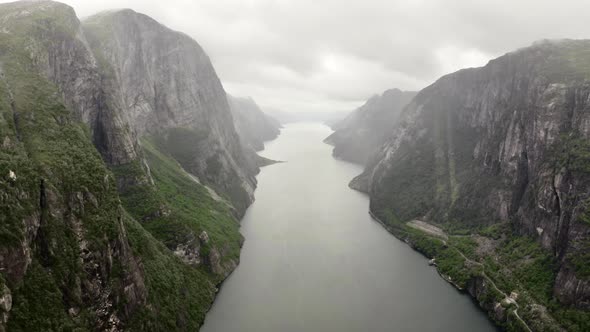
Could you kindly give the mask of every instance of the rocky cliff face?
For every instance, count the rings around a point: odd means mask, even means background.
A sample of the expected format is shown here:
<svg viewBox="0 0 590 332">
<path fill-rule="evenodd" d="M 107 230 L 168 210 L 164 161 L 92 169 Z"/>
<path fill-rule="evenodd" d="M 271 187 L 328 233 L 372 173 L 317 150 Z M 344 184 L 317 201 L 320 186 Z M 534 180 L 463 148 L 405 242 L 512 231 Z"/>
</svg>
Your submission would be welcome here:
<svg viewBox="0 0 590 332">
<path fill-rule="evenodd" d="M 241 146 L 233 124 L 232 116 L 225 92 L 208 57 L 198 43 L 181 33 L 170 30 L 147 16 L 128 10 L 120 10 L 102 13 L 91 17 L 83 22 L 85 32 L 91 48 L 102 66 L 103 79 L 114 92 L 115 99 L 122 107 L 126 123 L 139 138 L 149 136 L 162 138 L 171 148 L 173 155 L 185 169 L 195 175 L 202 181 L 228 196 L 241 215 L 252 201 L 257 167 L 250 163 Z"/>
<path fill-rule="evenodd" d="M 236 218 L 251 202 L 256 166 L 245 156 L 234 128 L 225 94 L 206 55 L 191 38 L 167 29 L 148 18 L 130 11 L 119 11 L 95 17 L 84 30 L 73 10 L 64 4 L 47 1 L 0 4 L 0 249 L 0 331 L 61 330 L 198 330 L 214 297 L 215 287 L 236 266 L 242 241 Z"/>
<path fill-rule="evenodd" d="M 126 163 L 137 157 L 133 135 L 123 118 L 120 106 L 107 92 L 102 84 L 96 60 L 89 48 L 82 30 L 81 25 L 72 8 L 46 1 L 36 2 L 17 2 L 5 5 L 1 23 L 7 35 L 26 36 L 26 54 L 31 60 L 34 67 L 45 77 L 58 86 L 60 94 L 68 108 L 72 110 L 75 119 L 89 125 L 93 141 L 107 162 L 114 164 Z M 50 24 L 31 25 L 31 19 Z"/>
<path fill-rule="evenodd" d="M 252 150 L 243 147 L 236 132 L 227 97 L 207 55 L 196 42 L 184 34 L 170 30 L 147 16 L 128 10 L 102 12 L 83 21 L 84 33 L 99 65 L 102 83 L 109 96 L 120 107 L 126 125 L 138 140 L 138 158 L 127 163 L 112 166 L 124 204 L 133 217 L 141 221 L 145 228 L 183 260 L 194 266 L 206 265 L 217 275 L 226 276 L 237 264 L 239 248 L 242 241 L 233 218 L 225 218 L 229 211 L 236 218 L 240 218 L 253 200 L 253 193 L 256 183 L 254 176 L 258 171 L 258 158 Z M 195 201 L 189 208 L 170 192 L 171 186 L 183 187 L 185 199 L 191 198 Z M 196 238 L 202 232 L 211 232 L 212 244 L 204 247 Z M 211 231 L 226 227 L 225 233 Z M 209 259 L 215 252 L 219 259 Z M 218 216 L 212 215 L 211 211 L 218 211 Z"/>
<path fill-rule="evenodd" d="M 264 142 L 275 139 L 279 135 L 281 126 L 279 122 L 263 112 L 252 98 L 239 98 L 228 95 L 228 99 L 231 109 L 235 127 L 238 134 L 243 144 L 256 151 L 260 151 L 264 149 Z"/>
<path fill-rule="evenodd" d="M 372 159 L 364 173 L 352 182 L 351 186 L 371 193 L 371 210 L 383 219 L 404 221 L 416 218 L 463 227 L 475 228 L 500 222 L 510 222 L 516 234 L 533 238 L 553 255 L 556 272 L 553 295 L 562 305 L 586 309 L 590 306 L 589 282 L 587 268 L 590 246 L 590 225 L 587 210 L 590 180 L 590 57 L 590 41 L 541 42 L 491 61 L 485 67 L 464 70 L 445 76 L 419 93 L 404 110 L 400 121 L 385 144 Z"/>
<path fill-rule="evenodd" d="M 101 97 L 94 64 L 79 34 L 79 23 L 70 8 L 59 4 L 43 3 L 15 3 L 0 6 L 1 42 L 0 102 L 1 106 L 0 133 L 3 142 L 0 148 L 1 225 L 0 264 L 2 296 L 0 330 L 56 330 L 87 324 L 103 330 L 121 330 L 122 322 L 146 302 L 146 287 L 141 259 L 133 254 L 125 227 L 125 212 L 120 206 L 114 181 L 91 142 L 95 133 L 85 131 L 79 121 L 83 119 L 100 124 L 99 114 L 110 110 L 95 104 Z M 122 147 L 129 143 L 128 137 L 122 135 L 112 141 L 115 146 Z M 67 89 L 81 89 L 64 99 Z M 62 56 L 67 63 L 58 64 Z M 132 151 L 123 150 L 121 157 Z M 65 88 L 60 89 L 55 85 L 61 83 Z M 118 156 L 105 155 L 105 159 Z"/>
<path fill-rule="evenodd" d="M 362 106 L 350 114 L 345 118 L 332 126 L 335 132 L 326 139 L 325 142 L 334 145 L 333 156 L 362 164 L 366 163 L 369 156 L 376 151 L 388 136 L 395 125 L 402 110 L 416 94 L 416 92 L 405 92 L 398 89 L 386 90 L 382 95 L 375 96 L 370 99 Z"/>
</svg>

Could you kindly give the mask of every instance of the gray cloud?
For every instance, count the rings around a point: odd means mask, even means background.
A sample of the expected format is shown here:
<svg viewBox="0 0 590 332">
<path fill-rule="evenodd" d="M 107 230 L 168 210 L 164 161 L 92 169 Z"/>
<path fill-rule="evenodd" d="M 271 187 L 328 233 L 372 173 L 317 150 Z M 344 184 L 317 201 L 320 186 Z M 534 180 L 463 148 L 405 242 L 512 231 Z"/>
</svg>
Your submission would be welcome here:
<svg viewBox="0 0 590 332">
<path fill-rule="evenodd" d="M 590 38 L 590 26 L 587 21 L 590 3 L 579 0 L 548 1 L 544 0 L 398 0 L 369 0 L 357 1 L 335 0 L 92 0 L 63 0 L 75 8 L 80 16 L 87 16 L 102 10 L 126 7 L 151 16 L 173 29 L 185 32 L 196 39 L 209 54 L 227 91 L 238 96 L 252 96 L 262 106 L 290 111 L 349 111 L 374 94 L 389 88 L 421 89 L 444 74 L 461 68 L 484 65 L 489 59 L 544 38 Z"/>
</svg>

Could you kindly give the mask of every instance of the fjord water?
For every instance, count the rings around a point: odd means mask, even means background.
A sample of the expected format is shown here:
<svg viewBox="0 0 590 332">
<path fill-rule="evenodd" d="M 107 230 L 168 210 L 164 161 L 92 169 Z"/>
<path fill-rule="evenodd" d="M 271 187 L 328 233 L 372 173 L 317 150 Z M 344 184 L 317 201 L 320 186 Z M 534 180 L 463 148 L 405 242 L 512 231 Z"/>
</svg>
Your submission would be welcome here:
<svg viewBox="0 0 590 332">
<path fill-rule="evenodd" d="M 347 183 L 362 170 L 360 166 L 333 159 L 331 155 L 331 147 L 321 141 L 331 133 L 329 128 L 320 124 L 294 124 L 286 126 L 277 140 L 267 143 L 263 156 L 287 162 L 264 167 L 259 176 L 255 203 L 250 207 L 242 221 L 242 232 L 246 239 L 241 255 L 240 265 L 224 283 L 201 331 L 207 332 L 344 331 L 454 331 L 496 331 L 486 317 L 466 295 L 460 293 L 440 278 L 434 269 L 429 267 L 425 258 L 391 235 L 368 215 L 368 196 L 348 188 Z"/>
</svg>

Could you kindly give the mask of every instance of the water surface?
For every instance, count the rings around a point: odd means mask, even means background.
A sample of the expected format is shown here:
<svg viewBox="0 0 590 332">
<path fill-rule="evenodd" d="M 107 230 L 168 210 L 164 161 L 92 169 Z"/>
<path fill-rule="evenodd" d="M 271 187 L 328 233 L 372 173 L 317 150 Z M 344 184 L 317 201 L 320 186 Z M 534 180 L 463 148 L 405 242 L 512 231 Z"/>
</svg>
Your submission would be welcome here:
<svg viewBox="0 0 590 332">
<path fill-rule="evenodd" d="M 331 155 L 331 147 L 321 141 L 331 133 L 328 127 L 318 124 L 293 124 L 286 127 L 278 139 L 267 144 L 262 156 L 288 162 L 263 168 L 259 176 L 255 202 L 247 212 L 242 222 L 242 232 L 246 239 L 241 255 L 240 265 L 224 283 L 201 331 L 207 332 L 350 331 L 414 331 L 418 332 L 439 331 L 467 332 L 496 330 L 486 317 L 467 296 L 460 293 L 440 278 L 434 269 L 429 267 L 425 258 L 391 235 L 368 215 L 368 197 L 347 187 L 348 182 L 363 170 L 360 166 L 333 159 Z"/>
</svg>

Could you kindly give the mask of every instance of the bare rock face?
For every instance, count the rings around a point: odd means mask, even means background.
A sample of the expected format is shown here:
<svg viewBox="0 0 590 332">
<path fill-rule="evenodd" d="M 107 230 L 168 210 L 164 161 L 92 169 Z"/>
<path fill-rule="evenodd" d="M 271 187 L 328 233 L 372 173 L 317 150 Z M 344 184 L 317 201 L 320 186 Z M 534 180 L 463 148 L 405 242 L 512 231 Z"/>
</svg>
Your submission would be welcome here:
<svg viewBox="0 0 590 332">
<path fill-rule="evenodd" d="M 553 254 L 560 267 L 554 291 L 560 302 L 586 308 L 590 297 L 588 278 L 579 271 L 590 249 L 587 204 L 590 190 L 590 160 L 588 156 L 590 145 L 590 73 L 587 68 L 590 41 L 541 42 L 491 61 L 485 67 L 463 70 L 443 77 L 419 93 L 404 110 L 400 121 L 378 153 L 373 157 L 364 173 L 353 182 L 356 187 L 366 189 L 371 195 L 371 210 L 383 217 L 388 210 L 401 220 L 424 218 L 435 222 L 450 219 L 472 226 L 491 224 L 500 221 L 511 221 L 519 233 L 534 238 Z"/>
<path fill-rule="evenodd" d="M 195 246 L 192 242 L 187 244 L 178 244 L 174 252 L 175 256 L 179 257 L 183 262 L 189 265 L 195 266 L 199 266 L 201 264 L 200 251 L 199 252 L 200 246 Z"/>
<path fill-rule="evenodd" d="M 176 247 L 174 251 L 174 255 L 178 257 L 185 263 L 192 266 L 199 266 L 202 262 L 200 253 L 200 249 L 202 242 L 200 239 L 202 235 L 202 233 L 198 240 L 195 237 L 194 233 L 190 233 L 187 237 L 187 241 L 176 245 Z M 206 234 L 205 230 L 202 232 Z"/>
<path fill-rule="evenodd" d="M 264 113 L 252 98 L 239 98 L 228 95 L 228 99 L 232 113 L 236 130 L 243 144 L 256 151 L 260 151 L 264 149 L 264 142 L 275 139 L 279 135 L 281 126 L 277 120 Z"/>
<path fill-rule="evenodd" d="M 58 86 L 61 95 L 67 107 L 73 111 L 74 119 L 89 124 L 93 141 L 107 163 L 118 164 L 129 162 L 137 157 L 134 138 L 121 117 L 121 108 L 117 100 L 111 99 L 102 83 L 97 62 L 88 46 L 79 21 L 71 7 L 51 1 L 18 2 L 3 6 L 6 14 L 2 16 L 0 23 L 7 34 L 22 34 L 28 36 L 27 45 L 28 55 L 39 71 L 48 79 Z M 44 27 L 31 25 L 29 19 L 33 14 L 46 17 L 48 26 Z"/>
<path fill-rule="evenodd" d="M 138 137 L 158 137 L 185 169 L 196 176 L 204 183 L 227 195 L 239 212 L 243 213 L 252 200 L 257 167 L 249 161 L 243 149 L 233 124 L 233 119 L 225 92 L 208 57 L 198 43 L 186 35 L 169 29 L 148 17 L 130 10 L 104 12 L 87 19 L 82 23 L 91 48 L 101 64 L 104 80 L 115 96 L 116 101 L 121 105 L 125 122 Z"/>
<path fill-rule="evenodd" d="M 407 105 L 416 94 L 416 92 L 404 91 L 397 89 L 386 90 L 382 95 L 377 95 L 368 100 L 365 104 L 351 113 L 345 118 L 332 126 L 335 132 L 325 139 L 325 142 L 334 146 L 333 155 L 338 158 L 362 164 L 366 163 L 369 156 L 376 151 L 385 140 L 397 122 L 402 109 Z"/>
<path fill-rule="evenodd" d="M 205 245 L 209 243 L 209 237 L 207 232 L 203 230 L 199 236 L 199 240 L 201 244 Z"/>
</svg>

